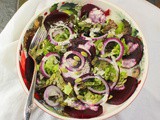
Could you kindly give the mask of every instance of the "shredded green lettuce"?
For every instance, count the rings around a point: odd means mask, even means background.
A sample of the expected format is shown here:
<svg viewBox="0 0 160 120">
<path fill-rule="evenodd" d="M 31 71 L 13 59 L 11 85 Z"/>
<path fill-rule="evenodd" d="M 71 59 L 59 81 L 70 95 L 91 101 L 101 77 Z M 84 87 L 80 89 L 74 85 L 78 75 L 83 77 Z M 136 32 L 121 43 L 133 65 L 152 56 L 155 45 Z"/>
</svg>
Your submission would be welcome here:
<svg viewBox="0 0 160 120">
<path fill-rule="evenodd" d="M 50 9 L 49 8 L 50 12 L 52 12 L 57 9 L 58 5 L 58 3 L 53 5 L 52 5 Z"/>
<path fill-rule="evenodd" d="M 47 73 L 47 74 L 51 75 L 56 72 L 59 71 L 59 61 L 55 58 L 57 57 L 53 56 L 51 57 L 45 62 L 44 67 L 44 68 Z"/>
<path fill-rule="evenodd" d="M 94 104 L 98 102 L 102 99 L 103 95 L 96 94 L 89 91 L 88 91 L 84 94 L 83 98 L 84 100 L 90 103 Z"/>
<path fill-rule="evenodd" d="M 70 95 L 70 94 L 73 90 L 71 83 L 68 83 L 68 84 L 64 86 L 64 90 L 63 91 L 66 95 Z"/>
<path fill-rule="evenodd" d="M 70 34 L 68 29 L 64 29 L 62 33 L 60 34 L 56 34 L 58 35 L 54 36 L 54 40 L 58 42 L 61 42 L 67 40 L 69 38 Z"/>
<path fill-rule="evenodd" d="M 117 34 L 121 34 L 123 32 L 124 28 L 124 23 L 122 21 L 117 24 L 118 26 L 118 27 L 115 32 Z"/>
<path fill-rule="evenodd" d="M 133 28 L 132 29 L 132 36 L 136 37 L 139 32 L 137 29 Z"/>
</svg>

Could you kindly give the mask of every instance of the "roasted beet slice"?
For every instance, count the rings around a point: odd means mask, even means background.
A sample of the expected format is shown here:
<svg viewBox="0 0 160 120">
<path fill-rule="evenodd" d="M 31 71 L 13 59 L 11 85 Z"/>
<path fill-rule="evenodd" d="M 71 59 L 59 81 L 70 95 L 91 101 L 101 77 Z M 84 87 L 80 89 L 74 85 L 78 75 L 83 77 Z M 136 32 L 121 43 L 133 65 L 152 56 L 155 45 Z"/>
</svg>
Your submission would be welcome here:
<svg viewBox="0 0 160 120">
<path fill-rule="evenodd" d="M 83 6 L 81 10 L 81 18 L 83 15 L 87 15 L 88 16 L 90 11 L 94 8 L 100 9 L 100 8 L 92 4 L 87 4 Z"/>
<path fill-rule="evenodd" d="M 29 55 L 26 59 L 25 69 L 25 73 L 27 81 L 31 82 L 32 80 L 33 73 L 34 69 L 34 63 L 31 57 Z"/>
<path fill-rule="evenodd" d="M 63 75 L 63 77 L 66 82 L 70 82 L 73 86 L 75 83 L 75 79 L 71 77 L 65 78 Z"/>
<path fill-rule="evenodd" d="M 96 117 L 102 114 L 103 113 L 103 109 L 102 106 L 99 106 L 98 110 L 96 111 L 94 111 L 88 108 L 85 110 L 77 110 L 73 108 L 67 106 L 64 108 L 64 112 L 68 114 L 70 116 L 74 118 L 91 118 Z"/>
<path fill-rule="evenodd" d="M 121 38 L 124 38 L 126 43 L 129 47 L 129 55 L 123 56 L 122 60 L 122 64 L 124 68 L 128 68 L 128 69 L 133 67 L 137 65 L 141 61 L 143 54 L 143 44 L 141 40 L 139 38 L 128 35 L 125 35 Z"/>
<path fill-rule="evenodd" d="M 57 22 L 59 21 L 63 21 L 64 22 L 68 20 L 69 16 L 69 15 L 63 12 L 55 11 L 54 11 L 48 15 L 44 21 L 44 25 L 48 31 L 49 27 L 50 29 L 50 25 L 52 25 Z"/>
<path fill-rule="evenodd" d="M 72 39 L 71 41 L 71 45 L 74 47 L 76 47 L 80 44 L 85 45 L 88 41 L 87 40 L 83 40 L 83 39 L 79 37 L 75 39 Z"/>
<path fill-rule="evenodd" d="M 135 78 L 128 76 L 127 79 L 126 83 L 124 84 L 125 88 L 122 90 L 116 90 L 114 89 L 110 91 L 110 95 L 114 96 L 109 100 L 108 99 L 107 103 L 115 105 L 119 105 L 126 101 L 134 92 L 136 89 L 138 85 L 138 80 Z"/>
</svg>

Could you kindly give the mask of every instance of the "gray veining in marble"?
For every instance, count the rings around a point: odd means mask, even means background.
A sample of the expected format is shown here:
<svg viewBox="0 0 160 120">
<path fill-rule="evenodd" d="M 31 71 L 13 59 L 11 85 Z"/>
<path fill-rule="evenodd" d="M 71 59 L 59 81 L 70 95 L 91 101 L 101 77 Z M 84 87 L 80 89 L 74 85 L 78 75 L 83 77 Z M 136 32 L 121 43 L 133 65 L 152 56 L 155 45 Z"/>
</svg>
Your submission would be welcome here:
<svg viewBox="0 0 160 120">
<path fill-rule="evenodd" d="M 2 31 L 5 26 L 14 14 L 16 11 L 17 4 L 17 0 L 0 0 L 0 33 Z"/>
</svg>

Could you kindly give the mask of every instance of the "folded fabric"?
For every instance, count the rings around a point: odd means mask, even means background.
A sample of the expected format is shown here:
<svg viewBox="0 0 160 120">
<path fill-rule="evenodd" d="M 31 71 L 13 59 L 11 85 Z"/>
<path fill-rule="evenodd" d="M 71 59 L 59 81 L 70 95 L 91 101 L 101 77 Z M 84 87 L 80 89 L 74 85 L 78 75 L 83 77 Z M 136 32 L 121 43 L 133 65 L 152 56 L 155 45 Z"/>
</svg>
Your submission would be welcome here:
<svg viewBox="0 0 160 120">
<path fill-rule="evenodd" d="M 160 116 L 159 112 L 160 110 L 160 93 L 159 95 L 160 88 L 160 84 L 159 80 L 160 78 L 159 74 L 160 68 L 160 46 L 159 48 L 160 42 L 160 26 L 159 22 L 160 18 L 160 10 L 144 0 L 109 0 L 119 6 L 128 12 L 137 22 L 141 26 L 139 26 L 144 34 L 145 37 L 148 44 L 149 52 L 150 56 L 149 57 L 150 61 L 147 81 L 142 91 L 136 99 L 130 106 L 120 113 L 109 119 L 110 120 L 159 120 Z M 24 107 L 26 100 L 27 96 L 23 89 L 21 85 L 17 74 L 16 61 L 16 52 L 19 36 L 20 38 L 21 33 L 25 26 L 34 14 L 38 14 L 42 9 L 52 4 L 53 0 L 29 0 L 20 8 L 7 25 L 0 35 L 0 109 L 1 107 L 0 114 L 0 120 L 23 120 Z M 57 119 L 47 114 L 37 107 L 33 111 L 31 116 L 31 120 L 57 120 Z"/>
</svg>

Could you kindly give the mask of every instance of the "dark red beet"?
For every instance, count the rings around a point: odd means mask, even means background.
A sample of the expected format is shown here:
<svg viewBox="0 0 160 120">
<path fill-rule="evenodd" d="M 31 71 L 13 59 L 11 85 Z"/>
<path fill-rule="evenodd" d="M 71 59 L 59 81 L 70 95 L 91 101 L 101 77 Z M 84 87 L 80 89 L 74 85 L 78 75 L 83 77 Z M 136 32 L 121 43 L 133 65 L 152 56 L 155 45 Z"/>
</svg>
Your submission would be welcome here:
<svg viewBox="0 0 160 120">
<path fill-rule="evenodd" d="M 88 42 L 90 41 L 84 40 L 81 38 L 77 38 L 73 40 L 71 40 L 71 44 L 72 46 L 68 48 L 72 50 L 76 48 L 80 45 L 84 45 Z M 91 59 L 93 59 L 94 58 L 96 54 L 96 50 L 95 46 L 91 46 L 89 50 L 89 51 L 91 54 Z M 81 48 L 80 47 L 80 49 L 81 49 Z"/>
<path fill-rule="evenodd" d="M 74 118 L 91 118 L 96 117 L 102 114 L 103 113 L 103 109 L 102 106 L 99 106 L 98 110 L 96 111 L 94 111 L 88 108 L 85 110 L 77 110 L 73 108 L 67 106 L 67 107 L 64 108 L 64 112 L 68 114 L 70 116 Z"/>
<path fill-rule="evenodd" d="M 110 95 L 114 96 L 113 97 L 112 99 L 111 97 L 111 99 L 107 101 L 107 103 L 115 105 L 119 105 L 126 101 L 134 92 L 136 89 L 138 85 L 138 80 L 135 78 L 128 76 L 127 78 L 127 82 L 124 84 L 125 88 L 124 90 L 114 90 L 114 88 L 111 92 L 110 90 Z"/>
<path fill-rule="evenodd" d="M 63 12 L 60 12 L 56 10 L 54 11 L 48 15 L 44 21 L 44 25 L 48 31 L 49 27 L 50 29 L 50 25 L 52 25 L 57 22 L 59 21 L 63 21 L 64 22 L 68 20 L 69 16 L 69 15 Z"/>
<path fill-rule="evenodd" d="M 83 38 L 75 38 L 77 39 L 73 39 L 72 38 L 71 43 L 73 47 L 76 47 L 80 44 L 84 45 L 85 44 L 89 41 L 85 40 L 81 39 Z"/>
<path fill-rule="evenodd" d="M 31 57 L 27 57 L 26 59 L 25 70 L 26 79 L 30 82 L 31 82 L 33 74 L 34 68 L 34 63 Z"/>
<path fill-rule="evenodd" d="M 141 40 L 139 38 L 128 35 L 124 35 L 123 37 L 125 40 L 126 44 L 133 43 L 134 44 L 138 44 L 138 48 L 137 48 L 128 55 L 124 56 L 123 55 L 122 62 L 123 62 L 127 60 L 129 61 L 129 63 L 128 61 L 129 65 L 123 65 L 124 68 L 131 68 L 137 65 L 141 61 L 143 54 L 143 44 Z M 135 63 L 132 64 L 132 59 L 135 59 Z"/>
<path fill-rule="evenodd" d="M 73 86 L 75 83 L 75 81 L 74 83 L 75 79 L 70 77 L 67 78 L 63 77 L 66 82 L 70 82 Z"/>
<path fill-rule="evenodd" d="M 94 8 L 100 9 L 100 8 L 92 4 L 87 4 L 83 6 L 81 10 L 81 18 L 83 15 L 87 15 L 88 16 L 90 11 Z"/>
</svg>

